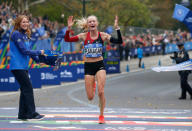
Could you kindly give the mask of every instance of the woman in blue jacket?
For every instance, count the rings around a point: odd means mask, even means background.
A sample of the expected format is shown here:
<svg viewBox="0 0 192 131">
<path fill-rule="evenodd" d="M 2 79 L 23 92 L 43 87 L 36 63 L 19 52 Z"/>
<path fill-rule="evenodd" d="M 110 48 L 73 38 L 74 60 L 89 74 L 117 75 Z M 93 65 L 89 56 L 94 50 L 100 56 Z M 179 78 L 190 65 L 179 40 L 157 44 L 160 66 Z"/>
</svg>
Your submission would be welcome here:
<svg viewBox="0 0 192 131">
<path fill-rule="evenodd" d="M 137 49 L 137 56 L 139 60 L 139 65 L 138 63 L 139 68 L 141 68 L 141 64 L 143 56 L 143 52 L 142 45 L 140 44 Z"/>
<path fill-rule="evenodd" d="M 13 74 L 18 82 L 20 86 L 20 93 L 19 108 L 18 119 L 23 120 L 27 120 L 34 119 L 39 120 L 43 118 L 44 116 L 36 112 L 34 98 L 32 85 L 28 74 L 28 68 L 29 58 L 32 57 L 44 54 L 44 50 L 37 51 L 31 50 L 30 51 L 30 46 L 29 41 L 31 33 L 29 26 L 29 21 L 28 17 L 24 15 L 20 15 L 15 19 L 14 23 L 14 27 L 13 31 L 11 35 L 10 42 L 11 59 L 10 62 L 10 69 Z"/>
</svg>

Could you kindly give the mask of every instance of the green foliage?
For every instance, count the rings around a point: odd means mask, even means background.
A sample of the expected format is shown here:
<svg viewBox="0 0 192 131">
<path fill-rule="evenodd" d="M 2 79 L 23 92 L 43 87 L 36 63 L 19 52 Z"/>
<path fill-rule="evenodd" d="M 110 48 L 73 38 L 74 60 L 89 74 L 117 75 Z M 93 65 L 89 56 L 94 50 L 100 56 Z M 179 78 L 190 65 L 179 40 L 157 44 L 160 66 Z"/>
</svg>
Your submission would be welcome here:
<svg viewBox="0 0 192 131">
<path fill-rule="evenodd" d="M 137 0 L 103 0 L 99 2 L 96 2 L 96 1 L 89 4 L 89 10 L 88 14 L 93 14 L 97 16 L 100 20 L 100 24 L 105 25 L 113 25 L 115 15 L 118 15 L 119 17 L 119 24 L 123 26 L 139 26 L 146 27 L 150 25 L 151 25 L 152 20 L 151 17 L 152 15 L 150 11 L 145 4 L 143 4 Z"/>
<path fill-rule="evenodd" d="M 125 26 L 138 26 L 147 27 L 154 24 L 151 22 L 155 22 L 156 21 L 152 21 L 152 14 L 145 4 L 143 4 L 138 0 L 92 0 L 86 2 L 86 14 L 87 16 L 91 14 L 93 14 L 97 16 L 101 25 L 113 25 L 115 15 L 119 15 L 119 21 L 120 25 Z M 70 15 L 76 16 L 77 17 L 81 17 L 82 15 L 82 1 L 80 0 L 48 0 L 48 1 L 41 4 L 36 5 L 30 8 L 30 12 L 32 12 L 33 16 L 42 16 L 46 15 L 48 16 L 50 20 L 56 20 L 61 22 L 61 14 L 64 13 L 65 15 L 65 20 Z"/>
<path fill-rule="evenodd" d="M 65 16 L 65 18 L 70 15 L 74 15 L 75 16 L 79 15 L 79 9 L 73 9 L 77 6 L 77 2 L 76 4 L 75 3 L 68 5 L 65 3 L 70 3 L 69 0 L 48 0 L 48 1 L 41 4 L 36 5 L 32 7 L 30 7 L 30 12 L 32 12 L 33 16 L 43 16 L 47 15 L 50 20 L 53 21 L 58 20 L 56 21 L 62 22 L 61 14 L 64 14 Z M 74 7 L 71 5 L 76 5 L 74 6 Z"/>
<path fill-rule="evenodd" d="M 53 2 L 46 2 L 48 3 L 44 3 L 36 5 L 30 8 L 30 12 L 34 13 L 33 14 L 33 16 L 42 16 L 47 15 L 50 20 L 60 20 L 62 11 L 62 6 L 57 4 Z"/>
</svg>

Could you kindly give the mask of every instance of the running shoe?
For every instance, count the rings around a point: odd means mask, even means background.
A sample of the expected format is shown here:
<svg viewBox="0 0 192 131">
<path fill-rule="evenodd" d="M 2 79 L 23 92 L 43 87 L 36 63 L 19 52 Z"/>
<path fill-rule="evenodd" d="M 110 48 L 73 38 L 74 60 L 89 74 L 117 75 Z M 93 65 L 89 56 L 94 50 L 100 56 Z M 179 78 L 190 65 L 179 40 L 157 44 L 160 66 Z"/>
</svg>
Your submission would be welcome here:
<svg viewBox="0 0 192 131">
<path fill-rule="evenodd" d="M 99 124 L 104 124 L 105 123 L 104 116 L 101 116 L 100 114 L 99 119 Z"/>
</svg>

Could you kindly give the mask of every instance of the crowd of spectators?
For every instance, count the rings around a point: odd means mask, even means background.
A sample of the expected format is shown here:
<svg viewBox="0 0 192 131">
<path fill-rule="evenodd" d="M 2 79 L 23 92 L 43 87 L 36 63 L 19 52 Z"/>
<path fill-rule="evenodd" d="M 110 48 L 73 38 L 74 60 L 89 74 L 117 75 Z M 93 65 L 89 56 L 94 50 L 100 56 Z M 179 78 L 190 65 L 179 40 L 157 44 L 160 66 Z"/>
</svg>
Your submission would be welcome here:
<svg viewBox="0 0 192 131">
<path fill-rule="evenodd" d="M 129 48 L 136 48 L 138 44 L 142 44 L 144 46 L 149 46 L 158 45 L 162 44 L 162 42 L 166 43 L 170 43 L 175 44 L 178 40 L 182 42 L 191 41 L 192 39 L 191 40 L 191 35 L 190 33 L 185 31 L 183 32 L 180 31 L 182 30 L 179 30 L 175 32 L 171 31 L 165 31 L 165 32 L 161 34 L 156 34 L 158 35 L 149 33 L 147 34 L 142 34 L 134 35 L 124 36 L 124 42 L 125 46 L 128 45 L 131 47 Z"/>
<path fill-rule="evenodd" d="M 140 47 L 141 44 L 143 48 L 144 47 L 158 45 L 162 45 L 162 53 L 164 56 L 165 52 L 165 48 L 166 44 L 176 44 L 179 40 L 179 42 L 183 42 L 183 43 L 191 41 L 192 43 L 192 40 L 191 33 L 190 33 L 186 31 L 181 31 L 179 28 L 178 30 L 174 32 L 175 31 L 169 31 L 165 30 L 164 33 L 157 34 L 153 34 L 149 32 L 150 33 L 146 33 L 135 35 L 131 35 L 123 36 L 123 44 L 119 46 L 120 45 L 113 46 L 109 46 L 109 44 L 107 48 L 108 50 L 113 49 L 118 49 L 120 52 L 120 54 L 124 53 L 124 58 L 119 58 L 122 60 L 128 60 L 128 56 L 131 48 L 136 48 Z"/>
<path fill-rule="evenodd" d="M 50 19 L 46 16 L 40 17 L 42 16 L 37 17 L 33 17 L 32 14 L 27 11 L 25 11 L 21 13 L 17 12 L 17 10 L 12 6 L 12 2 L 8 3 L 9 2 L 2 2 L 2 4 L 0 4 L 0 11 L 1 9 L 0 16 L 0 36 L 10 28 L 13 23 L 14 18 L 15 19 L 18 14 L 23 14 L 28 16 L 30 20 L 31 24 L 32 32 L 33 32 L 37 29 L 44 26 L 45 32 L 43 36 L 42 35 L 40 39 L 44 39 L 49 37 L 53 39 L 56 35 L 59 30 L 65 26 L 62 24 L 60 24 L 56 21 L 53 22 L 49 20 Z"/>
</svg>

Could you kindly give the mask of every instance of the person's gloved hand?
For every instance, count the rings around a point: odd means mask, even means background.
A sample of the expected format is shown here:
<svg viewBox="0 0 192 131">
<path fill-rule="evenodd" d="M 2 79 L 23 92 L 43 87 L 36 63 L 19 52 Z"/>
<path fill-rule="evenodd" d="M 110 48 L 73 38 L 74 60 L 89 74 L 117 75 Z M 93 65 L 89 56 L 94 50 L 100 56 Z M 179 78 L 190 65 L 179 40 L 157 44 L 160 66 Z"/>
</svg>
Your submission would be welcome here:
<svg viewBox="0 0 192 131">
<path fill-rule="evenodd" d="M 171 59 L 175 59 L 175 57 L 174 56 L 170 56 Z"/>
</svg>

